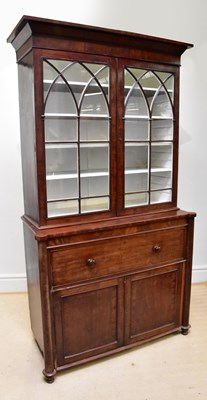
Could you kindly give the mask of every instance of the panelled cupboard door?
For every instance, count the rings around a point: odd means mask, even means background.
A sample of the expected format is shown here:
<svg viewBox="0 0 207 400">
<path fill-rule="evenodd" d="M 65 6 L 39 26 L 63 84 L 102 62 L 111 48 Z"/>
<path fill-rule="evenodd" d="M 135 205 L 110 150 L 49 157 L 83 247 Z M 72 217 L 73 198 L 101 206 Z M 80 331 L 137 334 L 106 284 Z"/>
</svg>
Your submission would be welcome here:
<svg viewBox="0 0 207 400">
<path fill-rule="evenodd" d="M 58 366 L 73 363 L 82 359 L 90 358 L 97 355 L 114 349 L 121 346 L 123 342 L 123 279 L 113 279 L 58 291 L 54 295 L 54 308 L 55 330 L 57 353 L 57 362 Z"/>
<path fill-rule="evenodd" d="M 174 264 L 144 272 L 135 274 L 127 277 L 125 288 L 126 292 L 125 299 L 126 314 L 125 327 L 125 344 L 130 344 L 145 340 L 161 335 L 165 332 L 171 331 L 177 328 L 181 325 L 182 311 L 182 297 L 183 299 L 182 287 L 185 263 L 180 263 Z"/>
</svg>

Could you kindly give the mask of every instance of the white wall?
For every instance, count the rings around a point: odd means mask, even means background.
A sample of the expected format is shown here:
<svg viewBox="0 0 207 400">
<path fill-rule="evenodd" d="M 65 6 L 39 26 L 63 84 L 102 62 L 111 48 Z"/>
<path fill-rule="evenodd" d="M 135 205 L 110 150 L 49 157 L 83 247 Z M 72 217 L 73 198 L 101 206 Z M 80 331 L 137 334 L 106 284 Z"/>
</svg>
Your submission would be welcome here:
<svg viewBox="0 0 207 400">
<path fill-rule="evenodd" d="M 57 2 L 49 0 L 28 2 L 28 0 L 19 0 L 1 9 L 0 22 L 0 52 L 1 56 L 0 71 L 1 121 L 0 144 L 0 181 L 1 185 L 0 208 L 1 212 L 0 251 L 0 291 L 21 291 L 26 289 L 24 250 L 22 228 L 20 217 L 23 213 L 23 206 L 19 131 L 17 70 L 14 50 L 11 45 L 6 43 L 7 38 L 22 15 L 30 15 L 130 31 L 193 43 L 195 47 L 184 54 L 182 58 L 181 81 L 180 134 L 179 191 L 179 206 L 184 209 L 197 212 L 194 253 L 194 280 L 207 280 L 207 176 L 207 75 L 206 71 L 207 59 L 207 28 L 206 24 L 207 2 L 203 0 L 153 0 L 149 1 L 137 0 L 64 0 Z"/>
</svg>

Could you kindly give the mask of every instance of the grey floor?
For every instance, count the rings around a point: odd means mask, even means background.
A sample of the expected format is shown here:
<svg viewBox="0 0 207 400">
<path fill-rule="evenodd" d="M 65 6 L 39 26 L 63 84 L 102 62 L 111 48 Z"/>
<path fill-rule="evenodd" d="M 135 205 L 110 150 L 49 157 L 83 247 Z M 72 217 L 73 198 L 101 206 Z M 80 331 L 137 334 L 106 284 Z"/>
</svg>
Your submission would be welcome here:
<svg viewBox="0 0 207 400">
<path fill-rule="evenodd" d="M 58 374 L 54 383 L 50 385 L 44 382 L 41 372 L 43 368 L 43 359 L 33 339 L 30 327 L 27 298 L 27 294 L 0 294 L 0 400 L 7 400 L 54 400 L 94 400 L 175 400 L 186 400 L 207 399 L 207 283 L 192 285 L 191 318 L 191 330 L 188 336 L 176 334 L 157 340 L 137 348 L 112 357 Z"/>
</svg>

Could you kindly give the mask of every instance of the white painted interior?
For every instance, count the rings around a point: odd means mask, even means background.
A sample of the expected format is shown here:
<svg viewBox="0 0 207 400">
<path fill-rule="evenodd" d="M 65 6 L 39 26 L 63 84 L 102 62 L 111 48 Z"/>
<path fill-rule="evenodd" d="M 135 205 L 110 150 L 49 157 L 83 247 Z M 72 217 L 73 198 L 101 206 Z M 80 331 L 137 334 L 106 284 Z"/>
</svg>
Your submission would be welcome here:
<svg viewBox="0 0 207 400">
<path fill-rule="evenodd" d="M 195 230 L 193 280 L 198 281 L 207 280 L 207 129 L 207 115 L 206 108 L 207 78 L 206 68 L 207 62 L 207 30 L 206 26 L 207 4 L 204 0 L 158 0 L 154 1 L 128 0 L 63 0 L 59 3 L 47 0 L 30 2 L 23 0 L 10 3 L 10 7 L 2 7 L 0 17 L 0 52 L 1 56 L 0 71 L 1 120 L 0 147 L 0 179 L 1 185 L 0 208 L 1 212 L 0 263 L 0 291 L 22 291 L 26 289 L 24 250 L 22 228 L 20 217 L 23 213 L 23 204 L 21 170 L 18 99 L 17 69 L 14 50 L 11 45 L 6 43 L 7 38 L 22 15 L 30 15 L 130 31 L 192 43 L 196 46 L 184 54 L 182 58 L 181 81 L 180 132 L 179 177 L 179 191 L 178 204 L 183 209 L 197 212 Z"/>
</svg>

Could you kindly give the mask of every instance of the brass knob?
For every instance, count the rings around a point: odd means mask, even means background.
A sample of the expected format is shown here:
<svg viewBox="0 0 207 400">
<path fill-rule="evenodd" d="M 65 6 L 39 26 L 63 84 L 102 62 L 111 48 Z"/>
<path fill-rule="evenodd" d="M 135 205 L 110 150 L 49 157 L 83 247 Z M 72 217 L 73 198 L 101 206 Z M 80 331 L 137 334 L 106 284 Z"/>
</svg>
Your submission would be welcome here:
<svg viewBox="0 0 207 400">
<path fill-rule="evenodd" d="M 157 253 L 159 253 L 161 251 L 161 247 L 159 245 L 155 245 L 153 248 L 153 251 Z"/>
<path fill-rule="evenodd" d="M 87 258 L 86 264 L 88 267 L 93 268 L 95 266 L 96 262 L 93 258 L 89 258 L 88 260 Z"/>
</svg>

